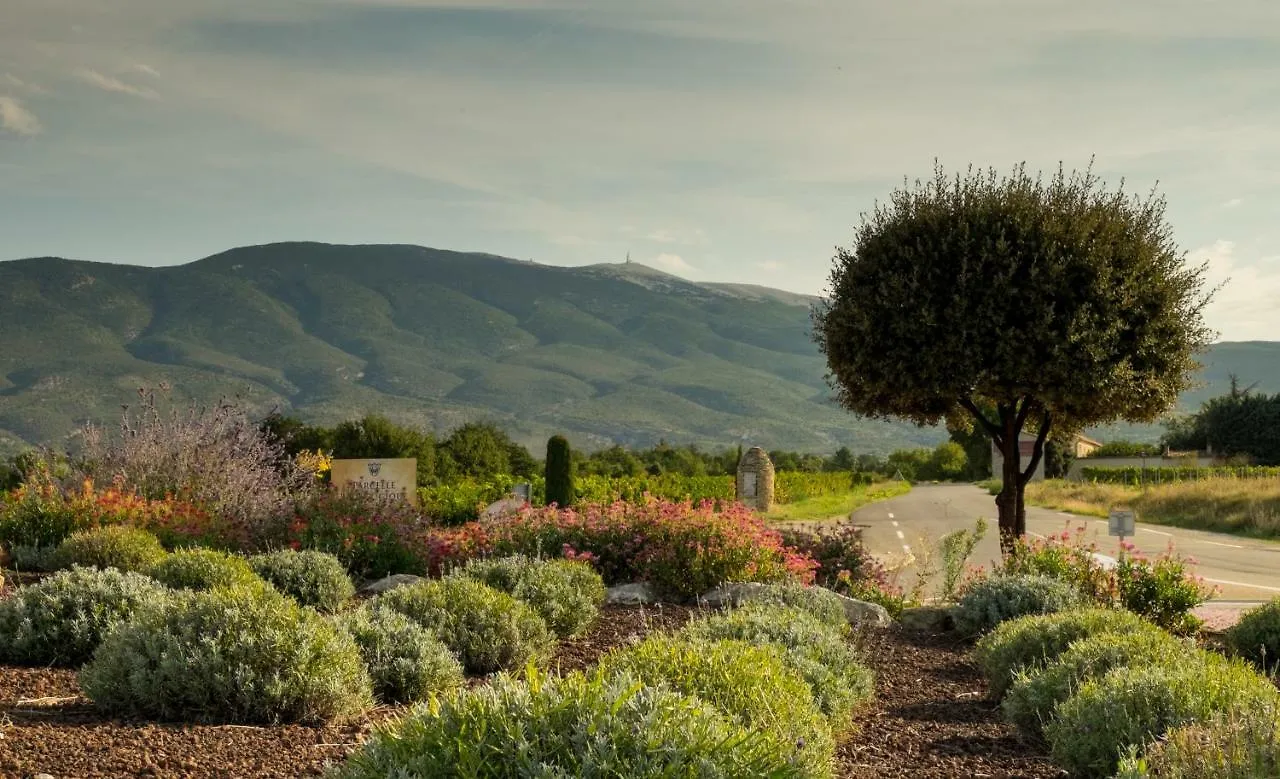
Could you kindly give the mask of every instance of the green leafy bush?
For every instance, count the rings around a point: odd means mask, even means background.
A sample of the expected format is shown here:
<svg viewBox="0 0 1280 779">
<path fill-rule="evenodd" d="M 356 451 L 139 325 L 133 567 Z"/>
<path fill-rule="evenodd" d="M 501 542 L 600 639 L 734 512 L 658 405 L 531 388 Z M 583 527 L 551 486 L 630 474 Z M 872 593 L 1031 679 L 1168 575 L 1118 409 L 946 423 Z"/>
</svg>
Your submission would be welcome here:
<svg viewBox="0 0 1280 779">
<path fill-rule="evenodd" d="M 531 607 L 502 592 L 477 581 L 460 577 L 434 581 L 427 581 L 389 591 L 374 602 L 401 613 L 431 631 L 460 658 L 467 673 L 482 674 L 521 667 L 530 660 L 544 655 L 551 648 L 552 636 L 546 624 Z"/>
<path fill-rule="evenodd" d="M 74 565 L 97 568 L 114 568 L 122 571 L 143 572 L 166 557 L 166 553 L 159 540 L 147 531 L 125 526 L 108 526 L 76 532 L 67 537 L 58 547 L 53 559 L 58 568 L 68 568 Z"/>
<path fill-rule="evenodd" d="M 248 562 L 253 572 L 281 592 L 292 597 L 303 605 L 329 612 L 335 611 L 354 595 L 355 589 L 341 562 L 333 555 L 313 550 L 301 551 L 287 549 L 250 557 Z"/>
<path fill-rule="evenodd" d="M 831 776 L 835 742 L 829 725 L 822 715 L 804 678 L 786 662 L 777 646 L 754 646 L 745 642 L 724 640 L 709 642 L 657 635 L 629 648 L 614 651 L 601 660 L 600 667 L 604 673 L 629 675 L 643 684 L 668 686 L 681 694 L 694 696 L 714 706 L 746 727 L 774 733 L 793 746 L 795 757 L 812 776 Z"/>
<path fill-rule="evenodd" d="M 847 730 L 854 712 L 874 696 L 874 678 L 847 640 L 847 626 L 837 630 L 807 612 L 784 606 L 761 604 L 750 604 L 739 609 L 693 621 L 683 629 L 682 634 L 694 641 L 738 640 L 757 645 L 775 645 L 784 651 L 783 657 L 808 683 L 817 704 L 836 730 Z"/>
<path fill-rule="evenodd" d="M 330 775 L 334 779 L 524 779 L 531 777 L 594 777 L 735 779 L 748 776 L 780 779 L 816 776 L 793 761 L 794 749 L 773 733 L 746 730 L 700 699 L 682 696 L 662 687 L 641 686 L 625 676 L 614 678 L 576 673 L 562 679 L 545 679 L 533 673 L 527 685 L 503 675 L 487 685 L 445 697 L 431 708 L 420 707 L 404 719 L 378 729 L 364 747 Z"/>
<path fill-rule="evenodd" d="M 975 647 L 975 656 L 989 682 L 992 695 L 997 698 L 1005 694 L 1018 672 L 1038 668 L 1051 662 L 1077 640 L 1101 633 L 1159 630 L 1135 615 L 1125 611 L 1095 608 L 1021 617 L 1001 623 L 979 640 Z"/>
<path fill-rule="evenodd" d="M 341 614 L 337 623 L 354 638 L 371 679 L 375 695 L 385 703 L 405 703 L 423 699 L 430 694 L 458 687 L 464 682 L 462 666 L 445 645 L 428 630 L 402 614 L 389 609 L 366 606 Z"/>
<path fill-rule="evenodd" d="M 1228 644 L 1234 652 L 1261 667 L 1274 668 L 1280 660 L 1280 597 L 1262 606 L 1251 610 L 1243 615 L 1237 624 L 1227 631 L 1226 638 Z"/>
<path fill-rule="evenodd" d="M 76 666 L 87 661 L 104 638 L 140 611 L 161 606 L 168 594 L 159 584 L 143 575 L 111 569 L 101 570 L 76 566 L 31 585 L 17 589 L 11 596 L 0 601 L 0 658 L 6 662 L 27 665 Z"/>
<path fill-rule="evenodd" d="M 827 625 L 838 630 L 847 631 L 849 624 L 840 595 L 824 588 L 790 582 L 775 584 L 761 584 L 752 586 L 749 595 L 748 603 L 782 606 L 800 610 L 807 613 Z"/>
<path fill-rule="evenodd" d="M 266 584 L 254 573 L 247 560 L 233 554 L 209 549 L 193 548 L 177 550 L 149 568 L 147 572 L 150 577 L 173 589 L 207 590 L 226 587 L 262 587 Z"/>
<path fill-rule="evenodd" d="M 148 611 L 109 636 L 80 675 L 81 687 L 93 702 L 112 715 L 152 717 L 163 720 L 240 723 L 319 722 L 358 714 L 373 705 L 370 684 L 354 639 L 316 613 L 269 589 L 221 589 L 174 594 L 166 609 Z"/>
<path fill-rule="evenodd" d="M 1198 723 L 1173 729 L 1163 738 L 1149 744 L 1141 756 L 1134 754 L 1122 761 L 1116 779 L 1273 779 L 1280 775 L 1280 713 L 1271 707 L 1258 712 L 1229 712 L 1206 723 Z"/>
<path fill-rule="evenodd" d="M 1055 761 L 1077 777 L 1111 777 L 1128 748 L 1145 745 L 1177 726 L 1206 720 L 1230 710 L 1275 705 L 1280 695 L 1270 681 L 1243 664 L 1202 652 L 1199 660 L 1182 663 L 1175 668 L 1165 666 L 1119 667 L 1099 679 L 1087 682 L 1078 692 L 1055 708 L 1053 717 L 1043 727 Z"/>
<path fill-rule="evenodd" d="M 1209 597 L 1212 590 L 1188 570 L 1188 560 L 1169 554 L 1151 560 L 1129 547 L 1119 560 L 1113 571 L 1119 605 L 1141 615 L 1162 628 L 1181 635 L 1193 635 L 1203 623 L 1191 612 Z"/>
<path fill-rule="evenodd" d="M 1045 666 L 1018 673 L 1002 704 L 1004 717 L 1030 736 L 1038 736 L 1058 704 L 1066 700 L 1088 681 L 1100 678 L 1113 669 L 1120 667 L 1175 666 L 1180 662 L 1195 659 L 1193 647 L 1149 625 L 1145 629 L 1128 632 L 1106 632 L 1079 639 Z"/>
<path fill-rule="evenodd" d="M 962 595 L 955 613 L 956 628 L 964 635 L 976 635 L 984 633 L 1005 621 L 1027 615 L 1054 613 L 1071 609 L 1081 604 L 1081 597 L 1069 584 L 1044 576 L 1016 576 L 995 576 L 979 580 L 968 586 Z"/>
<path fill-rule="evenodd" d="M 602 578 L 588 563 L 559 559 L 541 560 L 521 555 L 502 558 L 472 560 L 454 574 L 482 582 L 530 605 L 544 620 L 554 633 L 562 637 L 578 635 L 593 622 L 606 593 Z"/>
</svg>

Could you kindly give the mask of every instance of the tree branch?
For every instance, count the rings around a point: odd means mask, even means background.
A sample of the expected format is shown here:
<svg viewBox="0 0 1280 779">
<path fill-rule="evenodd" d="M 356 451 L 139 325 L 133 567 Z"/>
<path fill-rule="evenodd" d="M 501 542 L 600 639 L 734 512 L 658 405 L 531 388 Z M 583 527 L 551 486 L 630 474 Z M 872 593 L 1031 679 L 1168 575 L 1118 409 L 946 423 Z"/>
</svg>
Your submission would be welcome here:
<svg viewBox="0 0 1280 779">
<path fill-rule="evenodd" d="M 1003 432 L 999 426 L 988 420 L 976 403 L 969 397 L 963 397 L 959 399 L 960 405 L 970 412 L 978 423 L 985 429 L 988 434 L 992 436 L 994 442 L 999 446 L 1003 446 Z"/>
<path fill-rule="evenodd" d="M 1020 476 L 1020 482 L 1024 484 L 1028 482 L 1034 474 L 1042 458 L 1046 441 L 1051 427 L 1052 418 L 1050 412 L 1046 410 L 1043 414 L 1040 430 L 1036 440 L 1028 467 Z"/>
</svg>

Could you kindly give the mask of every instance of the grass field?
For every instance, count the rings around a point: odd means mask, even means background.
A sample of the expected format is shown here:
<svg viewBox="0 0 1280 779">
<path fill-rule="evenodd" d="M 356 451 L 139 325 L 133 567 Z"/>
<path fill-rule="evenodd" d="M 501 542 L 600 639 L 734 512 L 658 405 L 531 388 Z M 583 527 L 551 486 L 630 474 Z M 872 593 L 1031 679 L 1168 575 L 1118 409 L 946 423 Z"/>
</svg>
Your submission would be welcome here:
<svg viewBox="0 0 1280 779">
<path fill-rule="evenodd" d="M 1027 504 L 1078 514 L 1106 517 L 1112 506 L 1126 506 L 1136 510 L 1141 521 L 1187 528 L 1269 538 L 1280 538 L 1280 478 L 1260 479 L 1219 479 L 1148 486 L 1144 488 L 1124 485 L 1067 482 L 1054 480 L 1028 484 L 1026 492 Z M 982 485 L 998 490 L 999 482 Z"/>
<path fill-rule="evenodd" d="M 834 494 L 820 495 L 791 503 L 776 506 L 766 515 L 766 519 L 773 521 L 802 521 L 819 520 L 846 516 L 853 511 L 866 505 L 905 494 L 910 491 L 910 484 L 902 481 L 895 481 L 851 488 L 847 491 Z"/>
</svg>

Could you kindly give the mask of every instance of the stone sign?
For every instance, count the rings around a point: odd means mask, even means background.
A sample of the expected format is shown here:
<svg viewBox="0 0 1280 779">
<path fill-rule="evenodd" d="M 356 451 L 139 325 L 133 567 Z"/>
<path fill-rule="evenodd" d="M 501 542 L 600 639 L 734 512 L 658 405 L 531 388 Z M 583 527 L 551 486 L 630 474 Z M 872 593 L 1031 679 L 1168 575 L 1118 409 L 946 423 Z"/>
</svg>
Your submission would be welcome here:
<svg viewBox="0 0 1280 779">
<path fill-rule="evenodd" d="M 389 458 L 385 459 L 336 459 L 332 461 L 331 483 L 341 491 L 356 487 L 384 497 L 400 497 L 415 505 L 417 504 L 416 472 L 416 458 Z"/>
<path fill-rule="evenodd" d="M 1135 534 L 1136 515 L 1134 511 L 1125 509 L 1112 509 L 1109 513 L 1109 535 L 1117 536 L 1122 540 Z"/>
<path fill-rule="evenodd" d="M 743 455 L 738 467 L 736 482 L 736 498 L 739 502 L 763 512 L 771 510 L 774 492 L 774 467 L 766 452 L 761 447 L 753 447 Z"/>
</svg>

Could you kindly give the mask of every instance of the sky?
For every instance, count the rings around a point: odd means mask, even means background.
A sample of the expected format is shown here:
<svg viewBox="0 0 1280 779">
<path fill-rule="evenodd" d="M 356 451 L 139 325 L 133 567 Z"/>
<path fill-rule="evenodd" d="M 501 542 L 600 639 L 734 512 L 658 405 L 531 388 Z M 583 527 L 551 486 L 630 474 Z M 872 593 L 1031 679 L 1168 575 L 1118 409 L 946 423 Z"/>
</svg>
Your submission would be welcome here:
<svg viewBox="0 0 1280 779">
<path fill-rule="evenodd" d="M 631 0 L 5 0 L 0 29 L 0 260 L 47 255 L 148 265 L 180 264 L 236 246 L 286 240 L 416 244 L 570 265 L 635 260 L 695 280 L 748 282 L 819 295 L 824 289 L 836 245 L 849 246 L 860 215 L 906 180 L 930 175 L 935 159 L 946 168 L 1089 165 L 1109 183 L 1144 192 L 1158 185 L 1179 243 L 1221 289 L 1206 318 L 1223 340 L 1280 340 L 1280 2 L 1255 0 Z"/>
</svg>

